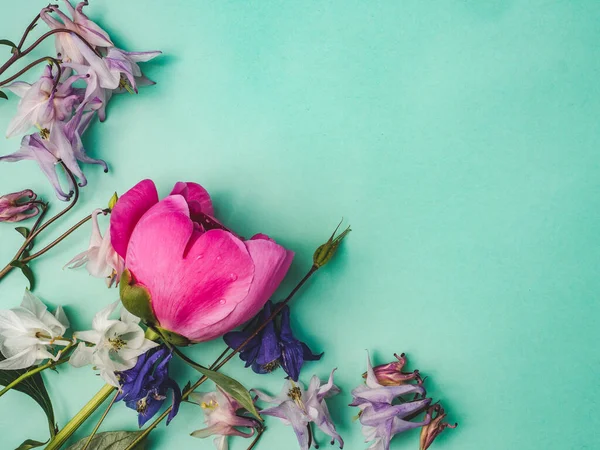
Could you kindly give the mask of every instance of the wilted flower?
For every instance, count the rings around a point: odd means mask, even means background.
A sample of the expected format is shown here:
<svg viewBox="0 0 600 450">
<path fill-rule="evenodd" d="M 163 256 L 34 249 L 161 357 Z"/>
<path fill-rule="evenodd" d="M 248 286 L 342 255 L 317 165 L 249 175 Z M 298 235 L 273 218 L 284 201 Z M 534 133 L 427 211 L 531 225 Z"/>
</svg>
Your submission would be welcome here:
<svg viewBox="0 0 600 450">
<path fill-rule="evenodd" d="M 353 401 L 350 405 L 360 407 L 359 419 L 362 426 L 362 430 L 366 442 L 374 441 L 370 448 L 380 450 L 389 450 L 390 441 L 395 435 L 411 429 L 420 427 L 429 423 L 430 419 L 429 413 L 423 421 L 417 422 L 410 421 L 416 416 L 423 413 L 431 403 L 431 399 L 424 398 L 409 400 L 401 396 L 417 394 L 424 397 L 425 391 L 422 386 L 415 384 L 406 384 L 390 386 L 384 386 L 379 383 L 373 370 L 369 356 L 367 362 L 367 371 L 366 384 L 358 387 L 352 391 Z"/>
<path fill-rule="evenodd" d="M 119 283 L 120 276 L 123 269 L 123 260 L 115 251 L 112 246 L 110 236 L 110 226 L 106 231 L 103 237 L 100 231 L 97 217 L 100 213 L 104 213 L 102 209 L 96 209 L 92 214 L 92 234 L 90 238 L 89 246 L 87 250 L 75 256 L 66 266 L 72 269 L 81 267 L 85 265 L 89 274 L 97 278 L 104 278 L 109 288 L 114 282 Z"/>
<path fill-rule="evenodd" d="M 88 5 L 88 0 L 81 2 L 74 8 L 71 4 L 69 0 L 64 0 L 65 6 L 71 15 L 72 19 L 67 16 L 61 11 L 57 5 L 51 5 L 43 9 L 40 14 L 40 18 L 52 29 L 58 29 L 65 28 L 77 33 L 94 47 L 110 47 L 114 45 L 111 40 L 108 34 L 94 22 L 89 19 L 83 12 L 83 7 Z M 74 62 L 80 64 L 84 63 L 84 59 L 75 43 L 77 41 L 82 41 L 79 37 L 70 33 L 56 33 L 56 46 L 57 54 L 66 62 Z M 60 21 L 53 17 L 50 13 L 56 13 L 61 20 Z"/>
<path fill-rule="evenodd" d="M 253 371 L 260 374 L 270 373 L 281 366 L 284 370 L 294 381 L 298 381 L 299 373 L 304 362 L 318 360 L 322 357 L 322 353 L 318 355 L 313 354 L 307 345 L 294 337 L 290 326 L 290 308 L 286 305 L 279 314 L 280 320 L 279 326 L 276 322 L 276 318 L 269 322 L 264 329 L 245 345 L 239 354 L 241 359 L 246 362 L 246 367 L 251 366 Z M 228 333 L 223 337 L 229 347 L 236 349 L 244 343 L 255 331 L 261 325 L 271 316 L 272 310 L 275 306 L 269 300 L 254 322 L 248 329 Z"/>
<path fill-rule="evenodd" d="M 31 190 L 24 190 L 19 192 L 4 195 L 0 197 L 0 222 L 19 222 L 35 216 L 39 213 L 39 202 L 36 201 L 36 194 Z"/>
<path fill-rule="evenodd" d="M 0 370 L 12 370 L 28 368 L 41 362 L 46 359 L 58 360 L 60 352 L 55 355 L 48 351 L 53 345 L 64 346 L 69 345 L 72 341 L 62 337 L 69 326 L 69 322 L 61 306 L 56 309 L 54 315 L 49 312 L 44 304 L 27 289 L 20 307 L 7 310 L 0 310 L 0 351 L 6 359 L 0 361 Z"/>
<path fill-rule="evenodd" d="M 325 399 L 337 395 L 340 391 L 333 381 L 334 368 L 326 384 L 322 384 L 317 376 L 312 376 L 308 389 L 304 391 L 304 384 L 287 379 L 279 396 L 272 397 L 256 389 L 252 390 L 262 400 L 277 406 L 262 410 L 260 414 L 277 417 L 284 423 L 293 427 L 302 450 L 308 450 L 312 442 L 311 424 L 315 424 L 320 430 L 332 438 L 331 445 L 337 440 L 342 449 L 344 444 L 343 440 L 337 432 L 329 413 Z"/>
<path fill-rule="evenodd" d="M 122 308 L 120 320 L 112 320 L 108 318 L 120 304 L 118 300 L 96 314 L 92 322 L 93 330 L 76 332 L 74 336 L 77 340 L 85 341 L 79 344 L 71 356 L 69 362 L 75 367 L 81 367 L 92 363 L 95 368 L 100 370 L 100 374 L 106 382 L 119 388 L 119 381 L 114 372 L 123 372 L 135 367 L 139 356 L 145 353 L 152 348 L 158 346 L 158 344 L 145 338 L 145 332 L 139 325 L 139 319 Z M 92 344 L 88 347 L 84 342 Z"/>
<path fill-rule="evenodd" d="M 173 395 L 172 406 L 167 419 L 167 425 L 177 414 L 181 400 L 181 390 L 175 381 L 169 377 L 168 366 L 173 354 L 166 347 L 162 346 L 151 349 L 139 356 L 134 367 L 126 371 L 117 373 L 117 377 L 120 384 L 120 389 L 116 401 L 123 400 L 128 407 L 138 412 L 138 423 L 140 428 L 160 410 L 166 398 L 167 391 L 171 390 Z"/>
<path fill-rule="evenodd" d="M 71 196 L 65 192 L 61 186 L 56 169 L 57 164 L 61 161 L 73 175 L 79 179 L 79 186 L 85 186 L 88 182 L 77 162 L 96 164 L 100 165 L 107 171 L 107 167 L 104 161 L 91 158 L 86 154 L 81 141 L 81 135 L 89 124 L 94 112 L 85 112 L 79 108 L 77 112 L 68 122 L 55 122 L 50 129 L 43 129 L 41 132 L 25 136 L 21 142 L 21 147 L 17 152 L 1 157 L 0 161 L 13 162 L 24 160 L 33 160 L 37 162 L 41 169 L 53 186 L 58 198 L 67 201 Z M 75 186 L 70 186 L 71 192 Z M 70 184 L 71 179 L 67 177 Z"/>
<path fill-rule="evenodd" d="M 220 336 L 255 316 L 274 292 L 285 275 L 292 261 L 293 253 L 261 235 L 245 242 L 212 217 L 213 211 L 211 200 L 206 190 L 196 183 L 177 183 L 171 195 L 159 202 L 157 190 L 152 180 L 144 180 L 120 197 L 111 213 L 111 238 L 113 246 L 119 255 L 125 259 L 127 278 L 131 274 L 135 284 L 120 283 L 123 304 L 134 313 L 168 331 L 171 336 L 178 335 L 194 342 L 207 341 Z M 141 293 L 145 293 L 145 301 L 140 301 Z"/>
<path fill-rule="evenodd" d="M 415 380 L 421 383 L 422 381 L 418 370 L 411 372 L 404 372 L 402 371 L 407 361 L 406 356 L 403 352 L 401 355 L 393 354 L 398 359 L 396 361 L 374 367 L 373 371 L 379 384 L 383 386 L 395 386 L 408 383 L 409 382 Z M 364 372 L 363 378 L 367 379 L 367 372 Z"/>
<path fill-rule="evenodd" d="M 201 406 L 204 412 L 207 428 L 194 431 L 191 435 L 198 438 L 205 438 L 216 435 L 214 441 L 215 445 L 218 450 L 227 450 L 228 446 L 227 440 L 228 436 L 237 436 L 248 438 L 254 436 L 255 430 L 259 425 L 257 421 L 250 418 L 239 415 L 239 411 L 243 409 L 237 401 L 217 386 L 217 390 L 213 392 L 193 393 L 189 396 L 190 401 Z M 239 430 L 239 428 L 248 428 L 247 432 Z"/>
<path fill-rule="evenodd" d="M 48 65 L 39 80 L 33 84 L 20 81 L 15 82 L 6 86 L 7 89 L 22 97 L 18 105 L 16 115 L 9 124 L 6 136 L 11 137 L 27 131 L 30 127 L 35 126 L 42 130 L 51 128 L 56 121 L 63 121 L 69 118 L 74 108 L 82 100 L 72 85 L 83 76 L 73 75 L 57 86 L 56 90 L 54 90 L 55 77 L 52 71 L 52 66 Z"/>
<path fill-rule="evenodd" d="M 431 406 L 428 411 L 428 415 L 431 415 L 432 419 L 430 423 L 424 426 L 421 431 L 420 440 L 420 450 L 424 450 L 428 449 L 438 435 L 443 432 L 447 428 L 455 428 L 459 425 L 456 423 L 452 425 L 443 421 L 447 415 L 441 405 L 437 404 Z"/>
</svg>

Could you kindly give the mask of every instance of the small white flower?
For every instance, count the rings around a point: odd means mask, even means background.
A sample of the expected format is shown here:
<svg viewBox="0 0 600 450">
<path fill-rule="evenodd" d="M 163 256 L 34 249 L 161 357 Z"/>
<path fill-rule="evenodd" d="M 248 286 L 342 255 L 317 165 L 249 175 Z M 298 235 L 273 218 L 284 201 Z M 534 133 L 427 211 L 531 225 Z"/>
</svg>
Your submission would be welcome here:
<svg viewBox="0 0 600 450">
<path fill-rule="evenodd" d="M 140 319 L 128 312 L 125 308 L 121 309 L 120 320 L 109 319 L 110 315 L 115 311 L 120 302 L 116 301 L 96 314 L 92 323 L 93 330 L 77 332 L 73 335 L 77 339 L 94 345 L 88 346 L 82 341 L 73 353 L 69 361 L 74 367 L 81 367 L 92 363 L 106 382 L 118 388 L 119 382 L 115 372 L 125 371 L 134 367 L 137 361 L 138 356 L 159 345 L 145 338 L 145 332 L 139 325 Z"/>
<path fill-rule="evenodd" d="M 6 359 L 0 362 L 0 369 L 9 370 L 24 369 L 40 363 L 46 359 L 58 360 L 60 352 L 55 355 L 48 351 L 48 346 L 56 345 L 65 346 L 71 344 L 70 340 L 62 337 L 69 326 L 69 322 L 61 306 L 56 309 L 54 316 L 49 312 L 44 304 L 27 289 L 20 307 L 7 310 L 0 310 L 0 351 Z"/>
<path fill-rule="evenodd" d="M 103 211 L 97 208 L 92 214 L 92 235 L 91 235 L 88 249 L 75 257 L 65 265 L 72 269 L 84 266 L 91 276 L 98 278 L 105 278 L 109 288 L 116 281 L 118 283 L 124 265 L 123 260 L 116 252 L 112 246 L 110 235 L 110 226 L 106 231 L 103 237 L 100 231 L 97 216 Z"/>
</svg>

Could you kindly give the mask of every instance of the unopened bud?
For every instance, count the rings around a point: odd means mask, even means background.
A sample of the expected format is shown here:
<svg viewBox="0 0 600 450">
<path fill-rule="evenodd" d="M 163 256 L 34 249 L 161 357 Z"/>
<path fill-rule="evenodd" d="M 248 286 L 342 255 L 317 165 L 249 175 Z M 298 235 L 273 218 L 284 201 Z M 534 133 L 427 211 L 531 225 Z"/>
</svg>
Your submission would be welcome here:
<svg viewBox="0 0 600 450">
<path fill-rule="evenodd" d="M 110 199 L 108 205 L 108 209 L 112 211 L 112 210 L 116 204 L 119 198 L 116 192 L 115 192 Z"/>
<path fill-rule="evenodd" d="M 326 243 L 318 247 L 313 256 L 313 263 L 316 268 L 320 268 L 326 264 L 332 259 L 336 252 L 341 242 L 351 230 L 350 226 L 337 236 L 335 236 L 342 222 L 340 222 L 329 239 Z"/>
</svg>

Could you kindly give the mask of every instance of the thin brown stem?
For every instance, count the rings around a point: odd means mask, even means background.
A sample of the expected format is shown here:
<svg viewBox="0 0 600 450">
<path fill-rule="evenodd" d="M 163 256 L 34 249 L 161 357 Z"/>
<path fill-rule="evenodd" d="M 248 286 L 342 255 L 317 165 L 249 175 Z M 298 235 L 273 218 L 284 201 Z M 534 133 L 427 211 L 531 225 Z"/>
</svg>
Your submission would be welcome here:
<svg viewBox="0 0 600 450">
<path fill-rule="evenodd" d="M 217 371 L 247 345 L 249 341 L 261 332 L 289 302 L 298 291 L 319 268 L 313 265 L 307 273 L 278 306 L 267 320 L 253 332 L 251 336 L 247 339 L 236 349 L 235 349 L 220 363 L 215 362 L 210 367 L 211 370 Z M 172 408 L 171 406 L 149 425 L 125 450 L 132 450 L 149 435 L 151 431 L 163 421 L 168 415 Z M 193 391 L 209 379 L 203 375 L 198 381 L 182 394 L 182 400 L 186 400 Z M 217 359 L 222 359 L 222 355 Z"/>
<path fill-rule="evenodd" d="M 32 68 L 41 63 L 46 61 L 50 61 L 54 63 L 58 66 L 60 64 L 58 60 L 49 56 L 45 56 L 34 61 L 18 72 L 10 77 L 0 82 L 0 86 L 6 85 L 6 84 L 11 82 L 19 77 L 25 73 Z"/>
<path fill-rule="evenodd" d="M 263 434 L 265 430 L 264 426 L 263 428 L 258 428 L 257 434 L 255 438 L 252 442 L 247 449 L 247 450 L 251 450 L 255 448 Z"/>
<path fill-rule="evenodd" d="M 113 397 L 111 401 L 104 412 L 88 438 L 82 450 L 87 450 L 98 430 L 110 411 L 116 400 L 119 394 L 119 390 Z"/>
</svg>

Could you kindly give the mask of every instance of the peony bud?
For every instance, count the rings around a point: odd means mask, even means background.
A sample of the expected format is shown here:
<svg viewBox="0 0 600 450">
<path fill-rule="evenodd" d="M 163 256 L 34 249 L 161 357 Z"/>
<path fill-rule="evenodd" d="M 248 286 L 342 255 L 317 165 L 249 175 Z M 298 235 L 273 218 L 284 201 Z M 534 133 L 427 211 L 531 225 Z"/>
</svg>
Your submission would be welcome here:
<svg viewBox="0 0 600 450">
<path fill-rule="evenodd" d="M 377 379 L 378 383 L 384 386 L 397 386 L 407 384 L 412 380 L 416 380 L 417 384 L 421 384 L 422 380 L 418 370 L 406 373 L 402 371 L 403 368 L 406 364 L 407 360 L 405 355 L 403 352 L 400 356 L 394 354 L 398 361 L 391 362 L 387 364 L 377 366 L 372 369 Z M 362 376 L 366 379 L 368 374 L 365 372 Z"/>
<path fill-rule="evenodd" d="M 36 194 L 31 190 L 24 190 L 19 192 L 8 194 L 0 197 L 0 222 L 19 222 L 35 216 L 41 211 L 36 200 Z"/>
</svg>

